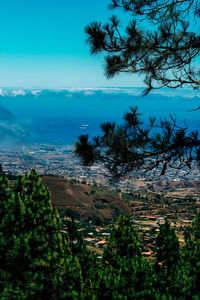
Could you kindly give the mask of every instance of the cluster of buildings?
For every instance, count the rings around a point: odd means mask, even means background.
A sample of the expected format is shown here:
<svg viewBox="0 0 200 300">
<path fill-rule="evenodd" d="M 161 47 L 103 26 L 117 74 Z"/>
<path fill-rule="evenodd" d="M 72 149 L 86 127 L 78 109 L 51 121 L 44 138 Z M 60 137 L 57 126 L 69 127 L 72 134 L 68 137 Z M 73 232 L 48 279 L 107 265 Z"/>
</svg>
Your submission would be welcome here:
<svg viewBox="0 0 200 300">
<path fill-rule="evenodd" d="M 4 172 L 16 175 L 28 173 L 31 169 L 35 169 L 39 174 L 43 175 L 52 174 L 50 175 L 61 176 L 71 178 L 90 184 L 95 184 L 110 187 L 114 189 L 119 188 L 126 192 L 134 189 L 141 188 L 141 182 L 152 182 L 151 175 L 147 174 L 140 174 L 139 177 L 137 172 L 128 177 L 124 178 L 119 182 L 115 183 L 110 181 L 111 177 L 108 171 L 100 164 L 93 165 L 92 167 L 84 167 L 82 166 L 79 158 L 74 156 L 72 146 L 66 145 L 31 144 L 19 145 L 12 149 L 4 148 L 0 148 L 0 162 Z M 167 172 L 165 179 L 176 180 L 182 180 L 185 175 L 185 171 L 181 170 L 175 175 L 173 168 Z M 187 179 L 194 179 L 194 175 L 195 169 L 187 177 Z M 160 180 L 159 169 L 157 175 L 157 179 Z M 157 180 L 155 174 L 153 174 L 153 181 Z M 199 174 L 199 170 L 195 173 Z"/>
<path fill-rule="evenodd" d="M 64 145 L 32 144 L 31 145 L 27 144 L 28 145 L 19 145 L 14 148 L 0 148 L 0 162 L 2 166 L 4 172 L 8 173 L 12 173 L 14 175 L 24 174 L 28 173 L 31 169 L 35 169 L 39 174 L 44 175 L 51 174 L 51 175 L 67 177 L 76 179 L 82 181 L 91 182 L 101 182 L 102 184 L 106 183 L 107 178 L 110 176 L 106 170 L 100 165 L 95 165 L 90 168 L 82 166 L 79 158 L 74 156 L 72 147 L 68 145 Z"/>
</svg>

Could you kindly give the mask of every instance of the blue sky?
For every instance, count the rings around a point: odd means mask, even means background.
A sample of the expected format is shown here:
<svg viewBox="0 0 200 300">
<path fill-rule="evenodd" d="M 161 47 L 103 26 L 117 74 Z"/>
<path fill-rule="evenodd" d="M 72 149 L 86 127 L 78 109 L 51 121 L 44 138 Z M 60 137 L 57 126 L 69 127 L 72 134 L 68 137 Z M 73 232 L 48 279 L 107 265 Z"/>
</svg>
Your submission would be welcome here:
<svg viewBox="0 0 200 300">
<path fill-rule="evenodd" d="M 139 86 L 143 85 L 141 78 L 125 75 L 121 75 L 113 80 L 107 80 L 104 75 L 102 66 L 103 62 L 103 57 L 92 57 L 89 52 L 89 48 L 85 44 L 85 38 L 84 27 L 89 23 L 96 20 L 104 22 L 114 13 L 108 9 L 109 0 L 94 1 L 94 0 L 77 1 L 61 0 L 8 0 L 1 1 L 0 12 L 0 87 L 51 88 L 73 87 L 134 86 Z M 127 17 L 124 13 L 121 18 Z"/>
</svg>

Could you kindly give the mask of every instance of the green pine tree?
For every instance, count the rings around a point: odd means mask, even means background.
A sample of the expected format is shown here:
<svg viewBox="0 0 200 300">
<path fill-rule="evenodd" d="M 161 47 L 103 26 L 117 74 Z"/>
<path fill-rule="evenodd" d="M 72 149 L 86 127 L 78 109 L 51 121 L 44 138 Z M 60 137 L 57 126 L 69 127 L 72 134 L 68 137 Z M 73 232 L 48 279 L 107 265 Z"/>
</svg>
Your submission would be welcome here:
<svg viewBox="0 0 200 300">
<path fill-rule="evenodd" d="M 97 259 L 95 254 L 90 251 L 86 246 L 85 242 L 84 242 L 82 234 L 78 231 L 73 217 L 72 220 L 62 220 L 62 225 L 67 226 L 67 232 L 66 237 L 71 250 L 72 254 L 78 258 L 79 263 L 81 271 L 81 274 L 83 282 L 83 291 L 82 298 L 87 300 L 89 299 L 93 299 L 95 292 L 98 280 L 99 266 L 97 263 Z"/>
<path fill-rule="evenodd" d="M 101 273 L 100 272 L 99 286 L 97 292 L 97 299 L 159 299 L 159 296 L 154 288 L 155 278 L 153 271 L 150 265 L 142 255 L 139 240 L 133 224 L 130 218 L 124 216 L 120 216 L 116 227 L 113 227 L 110 237 L 108 239 L 108 244 L 104 251 Z"/>
<path fill-rule="evenodd" d="M 200 88 L 199 52 L 200 46 L 200 38 L 198 24 L 200 13 L 200 7 L 199 0 L 110 0 L 110 8 L 123 11 L 127 17 L 127 25 L 114 15 L 104 24 L 97 21 L 90 23 L 85 29 L 87 37 L 86 41 L 90 48 L 92 55 L 98 54 L 104 57 L 105 74 L 109 79 L 121 73 L 143 76 L 146 87 L 144 95 L 148 94 L 151 90 L 166 87 L 170 88 L 189 87 L 196 89 Z M 111 122 L 106 122 L 101 125 L 102 132 L 100 136 L 96 136 L 91 138 L 87 135 L 80 135 L 75 145 L 75 153 L 81 160 L 84 165 L 91 165 L 95 163 L 102 163 L 116 180 L 135 170 L 148 171 L 160 169 L 163 176 L 169 168 L 182 170 L 186 169 L 190 172 L 193 168 L 193 163 L 200 165 L 200 140 L 198 130 L 188 130 L 186 126 L 181 127 L 174 116 L 158 121 L 151 117 L 148 123 L 140 118 L 136 108 L 131 108 L 123 117 L 125 122 L 118 124 Z"/>
<path fill-rule="evenodd" d="M 177 277 L 179 274 L 179 270 L 181 262 L 181 257 L 180 253 L 179 242 L 174 229 L 170 225 L 169 221 L 165 221 L 165 223 L 160 226 L 160 230 L 157 237 L 156 242 L 157 249 L 156 258 L 155 269 L 158 275 L 158 287 L 160 290 L 161 294 L 165 295 L 169 299 L 173 299 L 174 295 L 178 300 L 179 294 L 179 288 L 177 282 Z"/>
<path fill-rule="evenodd" d="M 50 200 L 50 191 L 45 187 L 34 170 L 28 175 L 20 178 L 13 184 L 9 183 L 8 179 L 4 176 L 0 178 L 0 263 L 0 299 L 78 299 L 81 289 L 81 281 L 80 270 L 77 259 L 73 257 L 66 241 L 61 234 L 61 225 L 59 216 L 55 208 L 52 207 Z"/>
<path fill-rule="evenodd" d="M 195 299 L 195 300 L 200 298 L 200 211 L 198 211 L 193 223 L 190 231 L 190 235 L 188 235 L 185 242 L 185 246 L 183 249 L 183 262 L 180 276 L 179 278 L 180 286 L 182 290 L 182 295 L 183 295 L 188 299 Z"/>
</svg>

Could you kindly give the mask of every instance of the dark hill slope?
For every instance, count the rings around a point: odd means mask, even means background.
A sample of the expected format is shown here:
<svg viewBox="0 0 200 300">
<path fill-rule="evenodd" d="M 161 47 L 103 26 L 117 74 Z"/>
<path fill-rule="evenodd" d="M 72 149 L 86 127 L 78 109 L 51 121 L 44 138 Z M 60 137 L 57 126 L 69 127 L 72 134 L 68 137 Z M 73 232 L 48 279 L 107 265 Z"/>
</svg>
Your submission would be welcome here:
<svg viewBox="0 0 200 300">
<path fill-rule="evenodd" d="M 108 220 L 116 220 L 120 214 L 131 215 L 131 209 L 128 202 L 120 197 L 119 193 L 101 188 L 78 183 L 71 181 L 58 177 L 47 176 L 43 176 L 42 179 L 43 183 L 48 187 L 51 192 L 52 204 L 58 208 L 65 210 L 70 214 L 74 214 L 78 218 L 82 220 L 89 220 L 89 219 L 105 221 Z"/>
</svg>

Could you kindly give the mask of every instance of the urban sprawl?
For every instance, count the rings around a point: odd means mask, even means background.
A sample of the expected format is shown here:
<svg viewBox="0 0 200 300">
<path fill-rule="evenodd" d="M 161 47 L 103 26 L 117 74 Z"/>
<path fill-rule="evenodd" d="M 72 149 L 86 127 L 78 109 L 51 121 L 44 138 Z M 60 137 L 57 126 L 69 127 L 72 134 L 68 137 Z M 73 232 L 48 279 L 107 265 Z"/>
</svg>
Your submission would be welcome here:
<svg viewBox="0 0 200 300">
<path fill-rule="evenodd" d="M 114 189 L 117 188 L 121 188 L 127 191 L 139 188 L 137 185 L 137 178 L 138 180 L 138 185 L 142 177 L 143 181 L 151 181 L 151 174 L 140 173 L 136 172 L 131 174 L 117 183 L 110 181 L 111 177 L 108 171 L 100 164 L 93 165 L 92 167 L 83 167 L 80 162 L 79 158 L 74 156 L 72 146 L 68 145 L 59 145 L 37 144 L 33 144 L 29 145 L 19 145 L 10 149 L 6 148 L 1 148 L 0 153 L 0 160 L 4 172 L 16 175 L 28 173 L 31 169 L 35 169 L 40 175 L 52 175 L 75 179 L 80 181 L 84 181 L 89 184 L 94 184 L 106 186 Z M 198 179 L 199 175 L 198 170 L 194 170 L 185 177 L 186 171 L 180 170 L 176 175 L 173 169 L 170 169 L 164 177 L 166 179 L 177 181 L 188 179 Z M 159 174 L 157 180 L 161 179 Z M 155 173 L 153 179 L 156 180 Z"/>
</svg>

